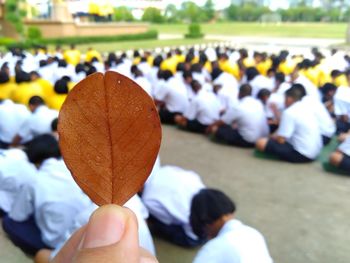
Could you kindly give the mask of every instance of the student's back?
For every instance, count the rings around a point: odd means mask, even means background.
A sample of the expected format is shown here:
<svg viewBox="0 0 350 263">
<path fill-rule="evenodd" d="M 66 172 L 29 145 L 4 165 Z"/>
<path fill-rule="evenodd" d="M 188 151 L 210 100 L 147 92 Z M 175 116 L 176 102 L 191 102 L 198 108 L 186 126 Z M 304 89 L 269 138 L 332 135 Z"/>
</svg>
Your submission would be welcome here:
<svg viewBox="0 0 350 263">
<path fill-rule="evenodd" d="M 321 151 L 322 147 L 322 139 L 320 130 L 318 122 L 313 113 L 307 106 L 307 104 L 300 102 L 296 102 L 286 109 L 282 114 L 280 126 L 277 132 L 278 135 L 286 138 L 289 143 L 291 143 L 295 150 L 307 157 L 311 159 L 315 159 Z"/>
<path fill-rule="evenodd" d="M 219 263 L 253 263 L 257 262 L 262 263 L 271 263 L 273 262 L 269 254 L 266 243 L 263 236 L 255 229 L 245 225 L 235 219 L 233 219 L 225 223 L 216 238 L 212 239 L 202 247 L 193 262 L 196 263 L 212 262 Z"/>
<path fill-rule="evenodd" d="M 269 131 L 266 114 L 263 106 L 261 102 L 250 96 L 248 96 L 241 99 L 238 104 L 234 107 L 230 108 L 230 110 L 222 116 L 222 120 L 226 123 L 230 125 L 234 122 L 237 124 L 238 131 L 245 140 L 249 142 L 254 143 L 258 139 L 268 135 Z"/>
</svg>

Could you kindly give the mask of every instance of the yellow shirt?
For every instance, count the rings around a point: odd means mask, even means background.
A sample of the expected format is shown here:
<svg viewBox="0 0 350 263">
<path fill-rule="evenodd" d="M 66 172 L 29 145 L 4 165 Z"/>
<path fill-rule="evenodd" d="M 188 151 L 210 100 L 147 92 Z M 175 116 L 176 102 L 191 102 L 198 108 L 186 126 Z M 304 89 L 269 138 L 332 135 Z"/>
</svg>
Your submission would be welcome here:
<svg viewBox="0 0 350 263">
<path fill-rule="evenodd" d="M 47 80 L 42 78 L 40 78 L 35 81 L 32 83 L 36 83 L 41 86 L 42 90 L 43 93 L 45 98 L 49 98 L 51 96 L 55 94 L 53 85 Z"/>
<path fill-rule="evenodd" d="M 68 50 L 64 52 L 63 57 L 67 63 L 72 65 L 75 66 L 79 63 L 80 63 L 81 56 L 81 52 L 79 50 L 73 49 L 75 50 Z"/>
<path fill-rule="evenodd" d="M 232 74 L 235 78 L 239 80 L 240 78 L 240 71 L 239 67 L 237 63 L 233 64 L 230 63 L 229 60 L 220 60 L 219 62 L 219 66 L 222 71 Z"/>
<path fill-rule="evenodd" d="M 17 84 L 11 82 L 7 82 L 7 83 L 0 84 L 0 99 L 7 99 L 11 98 L 12 94 L 17 88 Z"/>
<path fill-rule="evenodd" d="M 102 57 L 100 53 L 96 50 L 92 49 L 94 50 L 89 50 L 86 54 L 86 59 L 85 57 L 86 62 L 91 62 L 93 58 L 97 58 L 100 61 L 102 61 Z"/>
<path fill-rule="evenodd" d="M 256 67 L 260 74 L 265 75 L 263 76 L 267 76 L 268 71 L 272 66 L 272 61 L 270 59 L 266 59 L 266 60 L 259 63 Z"/>
<path fill-rule="evenodd" d="M 55 94 L 47 99 L 47 106 L 51 108 L 59 111 L 61 108 L 67 96 L 66 94 Z"/>
<path fill-rule="evenodd" d="M 32 82 L 30 83 L 23 83 L 19 84 L 17 89 L 12 93 L 12 100 L 18 103 L 20 103 L 28 106 L 29 101 L 31 97 L 35 96 L 39 96 L 42 97 L 45 101 L 45 97 L 42 90 L 41 86 L 36 83 Z"/>
<path fill-rule="evenodd" d="M 174 74 L 176 73 L 176 69 L 177 65 L 176 59 L 173 58 L 175 57 L 171 57 L 171 58 L 166 59 L 162 62 L 160 66 L 161 70 L 169 70 Z"/>
<path fill-rule="evenodd" d="M 345 74 L 341 75 L 333 80 L 333 84 L 337 86 L 338 87 L 342 86 L 346 87 L 350 86 L 349 85 L 345 75 L 343 75 Z"/>
</svg>

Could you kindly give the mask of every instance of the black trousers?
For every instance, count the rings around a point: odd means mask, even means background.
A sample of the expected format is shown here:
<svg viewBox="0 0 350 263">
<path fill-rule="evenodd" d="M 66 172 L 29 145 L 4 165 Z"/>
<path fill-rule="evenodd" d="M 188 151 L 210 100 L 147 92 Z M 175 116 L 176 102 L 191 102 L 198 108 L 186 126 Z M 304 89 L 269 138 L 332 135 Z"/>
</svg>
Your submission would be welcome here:
<svg viewBox="0 0 350 263">
<path fill-rule="evenodd" d="M 187 236 L 182 226 L 180 225 L 167 225 L 163 223 L 156 218 L 151 215 L 148 220 L 148 223 L 151 233 L 165 239 L 166 240 L 179 246 L 190 248 L 196 247 L 204 243 L 206 241 L 200 239 L 196 240 L 191 238 Z"/>
<path fill-rule="evenodd" d="M 346 171 L 347 173 L 348 171 L 350 176 L 350 157 L 350 156 L 347 155 L 343 153 L 344 156 L 342 161 L 341 162 L 339 166 L 340 169 Z"/>
<path fill-rule="evenodd" d="M 186 129 L 191 132 L 204 134 L 208 126 L 209 125 L 204 125 L 199 122 L 200 121 L 194 120 L 188 120 L 187 122 Z"/>
<path fill-rule="evenodd" d="M 171 112 L 166 109 L 167 108 L 162 108 L 159 110 L 159 114 L 161 122 L 161 123 L 166 124 L 175 124 L 175 120 L 174 119 L 176 115 L 181 114 L 182 113 L 176 112 Z"/>
<path fill-rule="evenodd" d="M 337 132 L 337 134 L 343 133 L 347 133 L 350 129 L 350 123 L 346 122 L 343 121 L 338 119 L 336 122 Z"/>
<path fill-rule="evenodd" d="M 246 141 L 240 134 L 237 129 L 233 129 L 231 126 L 227 125 L 223 125 L 218 128 L 218 129 L 215 135 L 216 138 L 230 145 L 246 148 L 253 148 L 255 145 L 252 143 Z"/>
<path fill-rule="evenodd" d="M 325 146 L 329 144 L 331 142 L 332 138 L 322 135 L 323 145 Z"/>
<path fill-rule="evenodd" d="M 49 247 L 42 241 L 40 229 L 37 226 L 35 220 L 33 216 L 27 220 L 23 222 L 17 222 L 11 219 L 6 215 L 2 220 L 3 229 L 13 243 L 26 253 L 34 256 L 40 249 L 53 249 Z"/>
<path fill-rule="evenodd" d="M 275 155 L 280 159 L 291 163 L 308 163 L 313 161 L 313 160 L 303 155 L 294 149 L 294 148 L 291 144 L 287 143 L 281 144 L 274 140 L 270 139 L 269 140 L 265 148 L 265 152 L 270 154 Z"/>
</svg>

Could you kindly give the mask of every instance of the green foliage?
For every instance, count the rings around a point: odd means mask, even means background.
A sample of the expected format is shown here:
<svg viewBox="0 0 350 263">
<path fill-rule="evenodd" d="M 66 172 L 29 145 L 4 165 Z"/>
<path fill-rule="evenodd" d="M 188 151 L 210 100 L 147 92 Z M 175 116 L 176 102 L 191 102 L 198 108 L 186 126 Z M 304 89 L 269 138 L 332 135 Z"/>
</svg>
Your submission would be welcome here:
<svg viewBox="0 0 350 263">
<path fill-rule="evenodd" d="M 22 35 L 24 31 L 23 20 L 26 14 L 24 10 L 23 9 L 22 10 L 20 5 L 25 1 L 22 0 L 7 0 L 5 3 L 5 19 L 11 23 L 15 28 L 18 33 Z"/>
<path fill-rule="evenodd" d="M 203 7 L 203 12 L 204 12 L 206 17 L 204 18 L 208 21 L 210 21 L 214 19 L 215 17 L 215 9 L 214 4 L 212 0 L 207 0 Z"/>
<path fill-rule="evenodd" d="M 180 11 L 178 10 L 174 4 L 170 4 L 166 7 L 164 16 L 166 21 L 169 23 L 177 23 L 181 21 L 180 15 Z"/>
<path fill-rule="evenodd" d="M 236 21 L 250 21 L 248 22 L 256 21 L 260 20 L 260 19 L 263 15 L 270 14 L 272 11 L 267 7 L 260 6 L 256 6 L 252 4 L 247 4 L 242 6 L 238 6 L 234 5 L 231 4 L 226 10 L 226 15 L 229 20 Z"/>
<path fill-rule="evenodd" d="M 7 46 L 15 44 L 17 41 L 14 39 L 5 37 L 1 37 L 0 40 L 0 46 Z"/>
<path fill-rule="evenodd" d="M 129 22 L 134 20 L 134 18 L 131 12 L 128 8 L 124 6 L 121 6 L 114 9 L 114 20 L 117 21 L 125 21 Z"/>
<path fill-rule="evenodd" d="M 190 24 L 188 30 L 189 30 L 187 34 L 186 33 L 185 38 L 203 38 L 204 36 L 204 35 L 201 31 L 201 26 L 198 24 L 197 24 L 193 23 L 195 24 Z"/>
<path fill-rule="evenodd" d="M 146 8 L 142 17 L 142 20 L 147 22 L 158 23 L 163 23 L 165 20 L 164 16 L 161 13 L 160 9 L 152 7 L 147 7 L 149 8 Z"/>
<path fill-rule="evenodd" d="M 27 39 L 26 41 L 17 43 L 12 42 L 3 44 L 4 45 L 9 48 L 12 47 L 21 47 L 27 49 L 39 45 L 46 45 L 50 44 L 59 45 L 82 44 L 99 43 L 103 43 L 129 41 L 139 40 L 154 39 L 158 39 L 158 32 L 154 30 L 149 31 L 144 33 L 134 34 L 121 35 L 111 36 L 102 36 L 80 37 L 74 37 L 58 38 L 34 40 L 35 39 Z M 0 46 L 2 43 L 0 41 Z"/>
<path fill-rule="evenodd" d="M 42 37 L 42 33 L 40 29 L 38 27 L 34 26 L 29 26 L 27 30 L 27 38 L 30 40 L 40 40 Z"/>
<path fill-rule="evenodd" d="M 205 17 L 206 16 L 201 7 L 199 7 L 196 3 L 189 1 L 187 2 L 183 2 L 181 6 L 180 13 L 181 18 L 186 21 L 188 22 L 195 23 L 202 22 L 206 20 Z"/>
</svg>

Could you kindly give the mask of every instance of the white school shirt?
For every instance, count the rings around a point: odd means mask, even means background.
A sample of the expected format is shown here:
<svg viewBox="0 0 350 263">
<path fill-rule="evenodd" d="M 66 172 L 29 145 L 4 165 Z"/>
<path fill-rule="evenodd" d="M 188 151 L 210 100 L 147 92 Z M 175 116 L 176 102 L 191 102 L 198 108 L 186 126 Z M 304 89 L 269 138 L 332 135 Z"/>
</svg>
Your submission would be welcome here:
<svg viewBox="0 0 350 263">
<path fill-rule="evenodd" d="M 311 96 L 306 96 L 302 99 L 302 103 L 305 103 L 307 108 L 313 112 L 315 117 L 316 118 L 318 122 L 321 135 L 331 138 L 335 134 L 336 130 L 336 125 L 331 116 L 324 105 L 318 100 Z"/>
<path fill-rule="evenodd" d="M 36 167 L 31 163 L 29 161 L 24 151 L 17 149 L 11 149 L 9 150 L 4 150 L 0 152 L 0 208 L 7 213 L 11 210 L 12 206 L 20 191 L 22 186 L 26 184 L 30 183 L 35 180 L 36 175 L 37 171 Z"/>
<path fill-rule="evenodd" d="M 267 89 L 271 91 L 274 87 L 274 83 L 273 80 L 266 77 L 262 75 L 257 75 L 254 79 L 249 82 L 252 88 L 252 96 L 255 97 L 256 97 L 260 90 L 263 89 Z"/>
<path fill-rule="evenodd" d="M 224 110 L 226 110 L 238 103 L 238 92 L 239 94 L 238 82 L 235 77 L 228 73 L 224 72 L 219 75 L 217 79 L 214 80 L 213 85 L 220 85 L 221 87 L 217 95 Z"/>
<path fill-rule="evenodd" d="M 339 116 L 344 115 L 350 117 L 350 88 L 348 87 L 339 87 L 336 92 L 334 96 L 334 107 L 335 115 Z"/>
<path fill-rule="evenodd" d="M 343 143 L 342 142 L 338 148 L 338 150 L 342 152 L 348 156 L 350 157 L 350 137 L 348 137 Z"/>
<path fill-rule="evenodd" d="M 75 216 L 90 203 L 90 199 L 84 194 L 75 182 L 69 172 L 62 159 L 51 158 L 44 161 L 38 171 L 35 182 L 23 186 L 21 191 L 14 203 L 9 215 L 10 219 L 20 222 L 26 221 L 33 213 L 37 225 L 41 232 L 42 241 L 49 246 L 54 248 L 62 242 L 63 237 L 62 233 L 64 233 L 72 223 Z"/>
<path fill-rule="evenodd" d="M 260 138 L 268 136 L 269 132 L 269 127 L 268 127 L 266 114 L 262 103 L 256 99 L 250 96 L 242 98 L 236 106 L 237 107 L 231 107 L 221 118 L 226 124 L 231 125 L 235 122 L 237 124 L 239 133 L 247 142 L 254 143 Z"/>
<path fill-rule="evenodd" d="M 74 75 L 72 79 L 73 84 L 74 83 L 78 83 L 84 79 L 86 78 L 86 74 L 85 71 L 81 71 L 83 72 L 79 72 L 75 74 Z"/>
<path fill-rule="evenodd" d="M 140 246 L 148 251 L 155 256 L 156 254 L 154 243 L 150 232 L 145 219 L 149 218 L 148 217 L 148 211 L 142 202 L 138 195 L 134 195 L 124 206 L 127 207 L 135 213 L 138 223 L 138 228 L 139 242 Z M 71 225 L 64 234 L 64 239 L 51 254 L 51 259 L 58 253 L 65 243 L 71 236 L 75 232 L 80 228 L 88 223 L 89 219 L 94 211 L 99 207 L 91 202 L 88 206 L 76 215 Z"/>
<path fill-rule="evenodd" d="M 205 187 L 199 175 L 192 171 L 188 171 L 178 167 L 172 166 L 163 166 L 154 177 L 150 184 L 146 185 L 143 192 L 142 200 L 151 214 L 163 223 L 167 225 L 182 225 L 184 230 L 188 236 L 194 239 L 198 238 L 192 232 L 189 220 L 192 197 Z"/>
<path fill-rule="evenodd" d="M 140 76 L 134 79 L 134 80 L 146 93 L 150 96 L 152 96 L 152 86 L 148 79 L 142 76 Z"/>
<path fill-rule="evenodd" d="M 54 85 L 57 79 L 56 75 L 55 73 L 58 68 L 58 64 L 57 62 L 53 62 L 53 63 L 47 65 L 39 68 L 38 71 L 39 75 L 44 79 L 48 81 L 53 85 Z"/>
<path fill-rule="evenodd" d="M 140 62 L 137 66 L 139 70 L 143 73 L 144 76 L 148 76 L 149 75 L 151 70 L 151 66 L 147 63 L 149 62 Z"/>
<path fill-rule="evenodd" d="M 316 159 L 320 152 L 323 146 L 322 139 L 320 131 L 318 122 L 313 113 L 309 108 L 305 106 L 305 103 L 300 102 L 296 102 L 289 107 L 282 113 L 280 125 L 276 135 L 278 135 L 285 138 L 294 148 L 297 151 L 301 154 L 311 159 Z"/>
<path fill-rule="evenodd" d="M 273 261 L 270 255 L 264 238 L 260 232 L 253 228 L 245 225 L 236 219 L 226 222 L 215 238 L 209 241 L 200 249 L 193 262 L 194 263 L 267 263 L 272 263 Z"/>
<path fill-rule="evenodd" d="M 31 114 L 24 105 L 14 103 L 10 100 L 4 100 L 0 105 L 0 141 L 7 143 L 11 143 L 15 135 L 19 132 L 20 128 L 26 120 Z"/>
<path fill-rule="evenodd" d="M 173 77 L 166 81 L 161 81 L 159 82 L 155 91 L 155 98 L 160 101 L 164 102 L 165 104 L 166 109 L 170 111 L 171 112 L 177 112 L 184 113 L 188 106 L 188 99 L 186 87 L 177 79 L 177 78 Z"/>
<path fill-rule="evenodd" d="M 35 110 L 26 120 L 22 125 L 18 133 L 21 137 L 22 138 L 22 142 L 27 142 L 39 135 L 50 133 L 52 132 L 51 125 L 53 120 L 58 117 L 58 111 L 50 109 L 46 106 L 42 105 L 35 109 Z"/>
<path fill-rule="evenodd" d="M 183 115 L 189 120 L 196 120 L 204 125 L 211 125 L 220 118 L 221 105 L 218 99 L 214 93 L 201 89 L 190 102 L 189 106 Z"/>
</svg>

